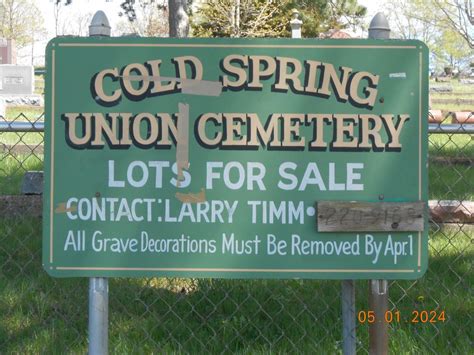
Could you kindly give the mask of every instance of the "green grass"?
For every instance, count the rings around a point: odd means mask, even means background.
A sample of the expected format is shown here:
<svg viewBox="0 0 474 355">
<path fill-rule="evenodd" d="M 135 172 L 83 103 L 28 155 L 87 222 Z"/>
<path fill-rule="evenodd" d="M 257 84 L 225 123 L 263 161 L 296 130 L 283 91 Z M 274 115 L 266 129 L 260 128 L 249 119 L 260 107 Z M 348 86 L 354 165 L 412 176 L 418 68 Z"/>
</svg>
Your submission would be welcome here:
<svg viewBox="0 0 474 355">
<path fill-rule="evenodd" d="M 169 279 L 156 278 L 138 279 L 114 278 L 110 280 L 109 352 L 114 353 L 228 353 L 251 354 L 288 353 L 341 353 L 340 282 L 333 281 L 269 280 L 249 280 Z M 28 218 L 12 220 L 2 218 L 0 223 L 0 348 L 2 353 L 83 353 L 87 351 L 88 279 L 52 279 L 41 268 L 41 220 Z M 400 324 L 393 323 L 390 328 L 390 353 L 471 353 L 474 329 L 471 325 L 474 308 L 472 293 L 474 250 L 471 243 L 474 227 L 465 225 L 460 227 L 447 227 L 430 233 L 430 258 L 427 274 L 419 281 L 396 281 L 391 283 L 390 296 L 392 310 L 399 310 L 403 318 Z M 469 166 L 431 163 L 429 173 L 430 199 L 474 199 L 474 169 Z M 0 194 L 18 194 L 25 170 L 42 170 L 42 158 L 20 154 L 14 156 L 0 153 Z M 472 135 L 430 135 L 429 156 L 453 157 L 458 156 L 474 158 Z M 409 323 L 412 310 L 444 310 L 448 321 L 434 324 Z M 42 144 L 42 134 L 0 133 L 0 144 Z M 357 281 L 356 311 L 367 310 L 367 281 Z M 358 350 L 364 354 L 368 348 L 368 325 L 357 324 Z M 9 110 L 7 117 L 17 117 L 20 111 Z M 27 113 L 27 118 L 39 115 L 38 109 Z"/>
<path fill-rule="evenodd" d="M 434 80 L 430 80 L 429 83 L 430 86 L 443 87 L 450 87 L 453 89 L 452 93 L 461 95 L 465 95 L 469 93 L 474 92 L 474 85 L 465 84 L 461 83 L 458 79 L 453 79 L 447 82 L 437 82 Z M 434 92 L 431 94 L 440 94 Z"/>
<path fill-rule="evenodd" d="M 44 121 L 44 108 L 30 106 L 26 107 L 22 106 L 13 106 L 11 107 L 7 107 L 6 114 L 6 118 L 0 118 L 0 122 L 29 122 L 31 123 Z M 0 144 L 13 145 L 19 144 L 38 145 L 43 144 L 44 134 L 39 132 L 14 132 L 10 133 L 0 132 Z"/>
<path fill-rule="evenodd" d="M 35 146 L 42 145 L 44 140 L 44 133 L 40 132 L 7 132 L 9 133 L 0 132 L 0 144 L 10 145 L 11 146 L 19 144 L 20 145 L 26 144 Z"/>
<path fill-rule="evenodd" d="M 44 79 L 44 75 L 35 75 L 35 88 L 34 93 L 37 94 L 44 94 L 45 84 Z"/>
<path fill-rule="evenodd" d="M 450 165 L 431 163 L 429 169 L 429 199 L 442 200 L 467 200 L 474 201 L 474 168 L 471 166 L 466 166 L 458 164 Z"/>
<path fill-rule="evenodd" d="M 474 200 L 474 167 L 458 164 L 440 164 L 431 162 L 429 168 L 429 199 L 456 200 Z M 22 179 L 26 171 L 33 170 L 43 170 L 42 155 L 38 154 L 20 155 L 12 155 L 5 153 L 0 153 L 0 195 L 16 194 L 20 193 Z M 457 156 L 453 153 L 452 155 L 447 153 L 446 156 Z M 0 139 L 5 138 L 0 133 Z M 472 150 L 472 143 L 469 149 Z"/>
<path fill-rule="evenodd" d="M 459 158 L 474 159 L 474 136 L 467 134 L 429 134 L 429 158 L 442 158 L 445 164 L 434 162 L 430 162 L 429 171 L 429 199 L 458 200 L 474 200 L 474 169 L 472 165 L 466 165 L 450 163 L 450 158 Z"/>
<path fill-rule="evenodd" d="M 6 110 L 6 121 L 32 122 L 40 121 L 44 121 L 44 108 L 39 106 L 8 106 Z"/>
<path fill-rule="evenodd" d="M 445 115 L 449 112 L 467 111 L 471 111 L 471 113 L 474 109 L 468 105 L 464 104 L 456 104 L 450 103 L 452 104 L 440 103 L 437 103 L 433 104 L 431 109 L 436 110 L 440 110 L 444 112 Z M 443 121 L 443 123 L 451 123 L 451 117 L 447 120 Z"/>
<path fill-rule="evenodd" d="M 110 282 L 109 349 L 111 353 L 214 353 L 227 352 L 243 354 L 284 353 L 341 353 L 340 282 L 333 281 L 285 280 L 280 281 L 256 280 L 162 279 L 158 278 L 138 279 L 112 278 Z M 0 294 L 0 347 L 4 353 L 81 353 L 87 351 L 87 279 L 53 279 L 42 270 L 40 257 L 41 243 L 41 221 L 34 219 L 2 220 L 0 227 L 1 249 Z M 393 311 L 400 310 L 403 320 L 400 324 L 392 323 L 390 331 L 390 353 L 470 353 L 474 329 L 471 325 L 474 307 L 471 288 L 473 283 L 472 264 L 474 253 L 470 241 L 474 229 L 464 227 L 463 232 L 451 227 L 430 234 L 430 253 L 429 268 L 425 276 L 417 281 L 397 281 L 390 284 L 390 299 Z M 414 324 L 409 322 L 413 310 L 445 310 L 447 321 L 434 324 Z M 367 281 L 357 281 L 356 311 L 367 310 Z M 368 348 L 368 324 L 357 324 L 357 333 L 360 351 Z"/>
<path fill-rule="evenodd" d="M 473 159 L 474 157 L 474 136 L 469 134 L 429 134 L 429 153 L 430 157 L 465 157 Z"/>
<path fill-rule="evenodd" d="M 29 170 L 43 170 L 43 155 L 38 152 L 19 153 L 15 152 L 15 147 L 27 145 L 32 149 L 43 144 L 44 138 L 44 133 L 40 132 L 34 132 L 30 133 L 24 132 L 0 132 L 0 195 L 13 194 L 19 194 L 24 173 Z M 43 121 L 43 108 L 38 107 L 8 107 L 6 112 L 7 116 L 3 121 L 28 122 Z"/>
<path fill-rule="evenodd" d="M 43 162 L 41 156 L 32 154 L 27 156 L 23 155 L 11 156 L 0 152 L 0 195 L 15 195 L 20 193 L 22 181 L 24 175 L 26 171 L 38 171 L 43 170 Z"/>
</svg>

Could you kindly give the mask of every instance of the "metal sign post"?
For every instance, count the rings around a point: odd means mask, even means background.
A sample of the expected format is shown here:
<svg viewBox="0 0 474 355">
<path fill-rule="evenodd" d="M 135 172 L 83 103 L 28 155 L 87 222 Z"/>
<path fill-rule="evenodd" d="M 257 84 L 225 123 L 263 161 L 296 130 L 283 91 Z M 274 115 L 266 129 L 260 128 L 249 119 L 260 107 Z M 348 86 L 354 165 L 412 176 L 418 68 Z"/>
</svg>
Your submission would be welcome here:
<svg viewBox="0 0 474 355">
<path fill-rule="evenodd" d="M 422 221 L 427 195 L 427 121 L 420 118 L 428 116 L 428 48 L 419 41 L 383 41 L 368 39 L 327 40 L 275 39 L 239 39 L 109 38 L 110 28 L 104 14 L 98 13 L 90 26 L 91 38 L 56 38 L 49 42 L 46 53 L 49 73 L 46 87 L 45 158 L 45 193 L 43 239 L 43 268 L 54 277 L 91 277 L 90 353 L 105 353 L 104 341 L 107 337 L 107 280 L 102 277 L 126 277 L 299 278 L 352 280 L 361 279 L 413 279 L 423 276 L 428 260 L 427 229 Z M 354 281 L 343 281 L 344 352 L 355 353 Z M 294 37 L 300 36 L 301 22 L 296 18 L 292 21 Z"/>
<path fill-rule="evenodd" d="M 93 277 L 89 279 L 89 322 L 88 326 L 89 332 L 89 345 L 88 349 L 90 355 L 103 355 L 108 354 L 108 278 L 98 277 Z M 89 36 L 94 37 L 101 36 L 106 37 L 110 37 L 110 26 L 107 17 L 103 11 L 97 11 L 92 20 L 89 29 Z"/>
<path fill-rule="evenodd" d="M 90 355 L 104 355 L 108 353 L 108 279 L 106 278 L 95 277 L 89 279 L 89 347 L 88 347 Z"/>
<path fill-rule="evenodd" d="M 383 355 L 388 354 L 388 324 L 385 319 L 385 315 L 388 309 L 388 284 L 387 280 L 369 280 L 369 309 L 374 312 L 374 316 L 377 321 L 373 323 L 369 324 L 369 354 Z"/>
<path fill-rule="evenodd" d="M 355 280 L 343 280 L 342 283 L 341 293 L 342 307 L 342 316 L 343 328 L 342 332 L 343 344 L 343 354 L 345 355 L 356 354 L 356 337 L 355 314 Z"/>
<path fill-rule="evenodd" d="M 379 320 L 379 321 L 369 324 L 369 353 L 379 355 L 388 353 L 388 325 L 384 318 L 385 314 L 388 309 L 388 284 L 387 280 L 369 280 L 369 310 L 375 311 L 375 319 Z M 370 24 L 368 38 L 371 39 L 390 39 L 390 30 L 388 22 L 383 13 L 380 12 L 375 15 Z"/>
<path fill-rule="evenodd" d="M 369 309 L 375 311 L 375 318 L 383 321 L 368 325 L 369 326 L 370 354 L 386 354 L 388 350 L 388 327 L 386 322 L 384 322 L 384 315 L 388 308 L 388 285 L 387 280 L 369 280 Z M 343 353 L 347 355 L 356 353 L 355 308 L 355 280 L 343 280 L 341 290 L 343 330 Z M 368 38 L 377 39 L 389 39 L 390 35 L 390 29 L 387 21 L 383 13 L 377 13 L 371 21 L 369 31 Z"/>
</svg>

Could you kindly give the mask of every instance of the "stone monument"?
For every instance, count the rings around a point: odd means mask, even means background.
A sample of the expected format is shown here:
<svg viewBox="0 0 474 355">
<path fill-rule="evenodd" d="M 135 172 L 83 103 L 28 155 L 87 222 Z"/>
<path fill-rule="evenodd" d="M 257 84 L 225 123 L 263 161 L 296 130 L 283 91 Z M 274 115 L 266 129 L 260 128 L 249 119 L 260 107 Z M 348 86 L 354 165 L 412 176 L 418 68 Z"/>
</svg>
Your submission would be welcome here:
<svg viewBox="0 0 474 355">
<path fill-rule="evenodd" d="M 3 64 L 0 67 L 0 95 L 32 95 L 34 91 L 34 66 L 21 65 Z"/>
<path fill-rule="evenodd" d="M 34 69 L 32 66 L 16 65 L 16 50 L 15 41 L 11 39 L 0 38 L 0 95 L 32 95 L 34 91 Z"/>
<path fill-rule="evenodd" d="M 17 63 L 16 52 L 15 40 L 14 39 L 10 39 L 0 38 L 0 64 L 15 64 Z"/>
</svg>

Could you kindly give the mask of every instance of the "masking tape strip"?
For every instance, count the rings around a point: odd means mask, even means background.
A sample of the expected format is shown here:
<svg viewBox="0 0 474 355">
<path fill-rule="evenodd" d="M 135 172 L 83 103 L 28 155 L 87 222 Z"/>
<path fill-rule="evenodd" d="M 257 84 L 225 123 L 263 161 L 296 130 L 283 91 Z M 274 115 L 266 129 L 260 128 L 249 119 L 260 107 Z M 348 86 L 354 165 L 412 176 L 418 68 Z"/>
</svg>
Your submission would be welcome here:
<svg viewBox="0 0 474 355">
<path fill-rule="evenodd" d="M 176 198 L 183 203 L 202 203 L 206 202 L 206 198 L 205 191 L 203 188 L 199 193 L 183 193 L 177 192 L 175 195 Z"/>
<path fill-rule="evenodd" d="M 172 77 L 154 76 L 149 76 L 133 75 L 131 76 L 121 76 L 123 80 L 134 81 L 165 81 L 181 83 L 181 92 L 185 94 L 208 96 L 219 96 L 222 92 L 222 84 L 218 81 L 199 80 L 191 79 L 185 79 Z"/>
<path fill-rule="evenodd" d="M 189 169 L 189 104 L 179 103 L 178 106 L 177 134 L 176 157 L 177 166 L 178 172 L 177 177 L 178 185 L 179 187 L 179 182 L 184 180 L 183 169 Z"/>
<path fill-rule="evenodd" d="M 76 206 L 72 206 L 68 208 L 66 207 L 66 203 L 59 203 L 55 209 L 54 212 L 57 213 L 61 213 L 74 212 L 78 209 L 77 208 Z"/>
</svg>

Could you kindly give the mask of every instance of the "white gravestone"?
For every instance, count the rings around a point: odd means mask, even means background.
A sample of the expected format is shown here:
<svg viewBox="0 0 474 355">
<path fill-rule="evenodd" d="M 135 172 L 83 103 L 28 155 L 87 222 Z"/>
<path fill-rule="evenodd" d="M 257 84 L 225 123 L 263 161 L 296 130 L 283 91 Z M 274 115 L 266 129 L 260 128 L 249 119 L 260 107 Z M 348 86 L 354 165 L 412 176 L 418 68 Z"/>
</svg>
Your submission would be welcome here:
<svg viewBox="0 0 474 355">
<path fill-rule="evenodd" d="M 0 66 L 0 95 L 32 95 L 34 91 L 34 67 L 30 66 L 14 65 L 5 64 Z"/>
</svg>

